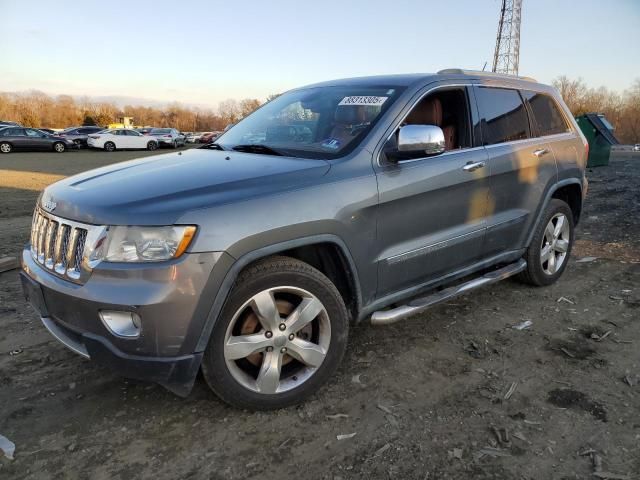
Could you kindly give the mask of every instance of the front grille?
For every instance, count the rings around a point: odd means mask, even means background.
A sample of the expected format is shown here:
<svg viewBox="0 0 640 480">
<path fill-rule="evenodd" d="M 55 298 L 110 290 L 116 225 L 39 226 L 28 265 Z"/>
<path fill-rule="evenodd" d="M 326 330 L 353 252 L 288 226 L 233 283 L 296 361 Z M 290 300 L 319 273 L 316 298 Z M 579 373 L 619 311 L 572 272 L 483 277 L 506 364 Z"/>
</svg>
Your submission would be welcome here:
<svg viewBox="0 0 640 480">
<path fill-rule="evenodd" d="M 44 212 L 37 207 L 33 217 L 31 233 L 31 252 L 33 259 L 57 276 L 80 283 L 84 272 L 88 273 L 89 269 L 83 263 L 88 232 L 96 226 L 76 223 Z"/>
</svg>

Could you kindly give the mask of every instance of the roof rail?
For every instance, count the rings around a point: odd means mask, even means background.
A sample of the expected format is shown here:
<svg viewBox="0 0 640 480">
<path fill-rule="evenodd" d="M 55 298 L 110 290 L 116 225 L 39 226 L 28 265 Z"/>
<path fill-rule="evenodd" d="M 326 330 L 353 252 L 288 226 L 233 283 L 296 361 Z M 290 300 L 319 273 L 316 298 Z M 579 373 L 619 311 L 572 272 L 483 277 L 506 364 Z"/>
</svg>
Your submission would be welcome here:
<svg viewBox="0 0 640 480">
<path fill-rule="evenodd" d="M 472 70 L 468 70 L 457 68 L 451 68 L 438 71 L 437 74 L 456 74 L 471 75 L 491 77 L 500 78 L 514 78 L 528 81 L 537 82 L 537 80 L 531 77 L 523 76 L 518 76 L 514 75 L 491 72 Z"/>
</svg>

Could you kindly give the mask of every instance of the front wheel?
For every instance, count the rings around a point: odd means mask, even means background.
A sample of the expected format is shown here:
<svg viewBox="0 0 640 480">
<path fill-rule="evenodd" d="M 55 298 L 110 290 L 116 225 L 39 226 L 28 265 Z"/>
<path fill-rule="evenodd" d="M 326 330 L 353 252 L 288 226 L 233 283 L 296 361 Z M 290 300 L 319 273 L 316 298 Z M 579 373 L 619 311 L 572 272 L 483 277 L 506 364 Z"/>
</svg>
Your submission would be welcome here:
<svg viewBox="0 0 640 480">
<path fill-rule="evenodd" d="M 104 145 L 104 150 L 109 151 L 107 152 L 112 152 L 116 150 L 116 145 L 112 142 L 106 142 Z"/>
<path fill-rule="evenodd" d="M 333 283 L 323 274 L 306 263 L 287 257 L 274 257 L 259 262 L 246 270 L 239 276 L 213 329 L 202 363 L 204 377 L 211 389 L 223 400 L 233 406 L 255 410 L 275 409 L 297 404 L 319 389 L 336 370 L 346 350 L 349 323 L 347 311 L 343 300 Z"/>
<path fill-rule="evenodd" d="M 174 140 L 172 144 L 172 148 L 175 149 L 179 148 L 178 147 L 178 145 L 177 140 Z"/>
<path fill-rule="evenodd" d="M 55 152 L 60 153 L 64 152 L 66 149 L 64 143 L 60 142 L 56 142 L 55 144 L 54 142 L 53 148 Z"/>
<path fill-rule="evenodd" d="M 149 141 L 147 145 L 147 150 L 152 151 L 156 150 L 158 147 L 158 146 L 157 142 L 153 141 Z"/>
<path fill-rule="evenodd" d="M 524 257 L 527 261 L 527 267 L 519 276 L 522 281 L 537 286 L 545 286 L 556 282 L 566 268 L 574 240 L 574 221 L 571 209 L 563 200 L 553 198 L 550 202 L 543 215 Z"/>
</svg>

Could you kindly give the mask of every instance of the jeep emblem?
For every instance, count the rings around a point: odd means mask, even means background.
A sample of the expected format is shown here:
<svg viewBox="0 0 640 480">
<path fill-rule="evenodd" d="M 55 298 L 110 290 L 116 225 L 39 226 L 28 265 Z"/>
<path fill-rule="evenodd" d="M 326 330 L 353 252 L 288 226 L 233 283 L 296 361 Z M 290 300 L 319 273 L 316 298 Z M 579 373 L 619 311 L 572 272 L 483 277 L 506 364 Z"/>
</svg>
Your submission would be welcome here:
<svg viewBox="0 0 640 480">
<path fill-rule="evenodd" d="M 49 200 L 43 201 L 43 208 L 48 211 L 50 212 L 54 210 L 56 208 L 57 204 L 58 203 L 54 202 L 52 198 L 47 199 Z"/>
</svg>

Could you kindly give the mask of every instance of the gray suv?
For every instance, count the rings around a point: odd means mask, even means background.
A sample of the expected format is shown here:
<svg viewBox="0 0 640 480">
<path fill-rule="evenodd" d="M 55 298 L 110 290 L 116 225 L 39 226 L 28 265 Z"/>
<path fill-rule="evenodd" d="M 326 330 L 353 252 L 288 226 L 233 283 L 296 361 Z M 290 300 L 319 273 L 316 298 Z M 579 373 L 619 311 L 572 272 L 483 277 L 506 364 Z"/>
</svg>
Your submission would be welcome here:
<svg viewBox="0 0 640 480">
<path fill-rule="evenodd" d="M 26 295 L 53 336 L 77 353 L 130 377 L 157 382 L 179 395 L 188 395 L 200 370 L 214 393 L 230 404 L 248 409 L 271 409 L 296 404 L 319 388 L 336 370 L 346 350 L 350 323 L 366 321 L 381 326 L 409 317 L 458 294 L 514 275 L 537 287 L 554 283 L 566 269 L 587 188 L 585 169 L 587 143 L 555 89 L 527 79 L 453 69 L 431 74 L 385 76 L 332 81 L 289 91 L 260 108 L 211 143 L 197 149 L 121 163 L 67 178 L 47 187 L 36 205 L 30 243 L 24 248 L 22 280 Z"/>
</svg>

